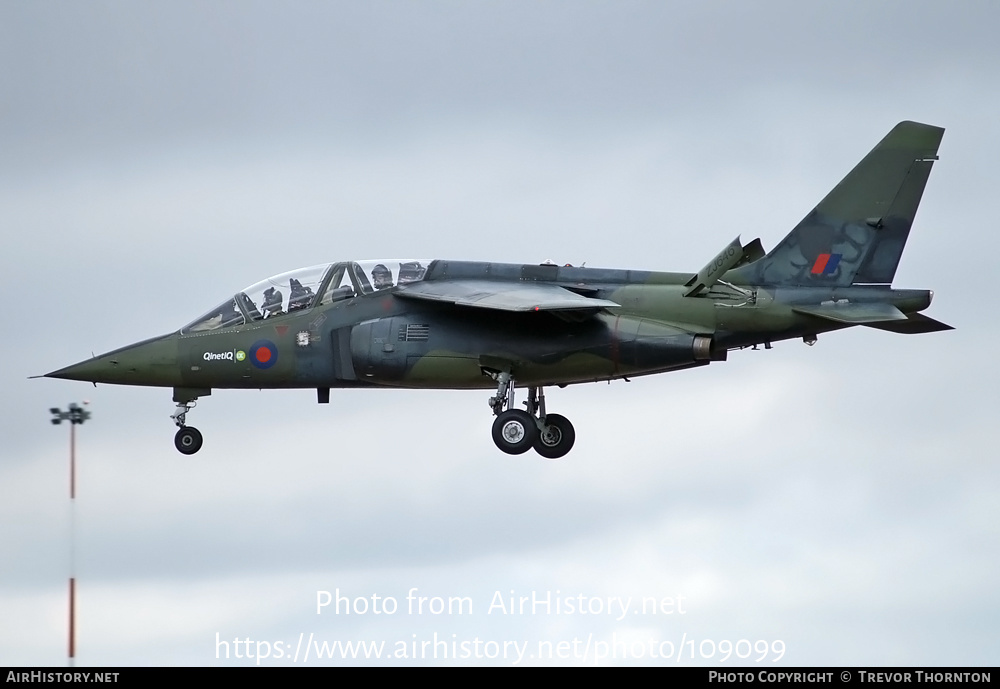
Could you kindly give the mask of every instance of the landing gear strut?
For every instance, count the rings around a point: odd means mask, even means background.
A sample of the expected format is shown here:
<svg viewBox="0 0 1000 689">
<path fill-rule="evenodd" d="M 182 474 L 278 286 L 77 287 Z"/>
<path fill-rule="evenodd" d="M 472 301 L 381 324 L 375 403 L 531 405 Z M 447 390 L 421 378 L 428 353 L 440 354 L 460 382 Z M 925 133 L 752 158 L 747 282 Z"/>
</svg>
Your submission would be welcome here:
<svg viewBox="0 0 1000 689">
<path fill-rule="evenodd" d="M 509 454 L 521 454 L 532 448 L 543 457 L 556 460 L 569 452 L 575 442 L 575 431 L 569 420 L 559 414 L 546 414 L 544 392 L 543 387 L 529 387 L 524 411 L 513 408 L 515 384 L 514 378 L 508 370 L 493 374 L 498 384 L 496 396 L 490 398 L 489 403 L 496 417 L 492 430 L 493 440 L 500 450 Z"/>
<path fill-rule="evenodd" d="M 203 438 L 201 433 L 198 429 L 186 425 L 186 414 L 197 405 L 197 396 L 183 395 L 175 390 L 174 400 L 178 405 L 175 411 L 170 417 L 178 428 L 174 441 L 176 449 L 183 454 L 191 455 L 199 451 L 203 444 Z"/>
</svg>

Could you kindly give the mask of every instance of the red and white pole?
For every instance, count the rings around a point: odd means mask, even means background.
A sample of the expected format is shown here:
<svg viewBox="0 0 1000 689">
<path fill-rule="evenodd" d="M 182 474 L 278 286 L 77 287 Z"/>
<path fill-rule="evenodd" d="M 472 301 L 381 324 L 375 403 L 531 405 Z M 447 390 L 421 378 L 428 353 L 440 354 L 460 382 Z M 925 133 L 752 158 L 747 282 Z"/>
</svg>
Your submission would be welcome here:
<svg viewBox="0 0 1000 689">
<path fill-rule="evenodd" d="M 50 408 L 50 412 L 53 416 L 50 423 L 58 425 L 65 421 L 70 421 L 70 462 L 69 466 L 70 500 L 70 559 L 68 633 L 68 656 L 69 666 L 73 666 L 75 658 L 75 598 L 75 482 L 76 478 L 75 461 L 75 425 L 83 423 L 90 418 L 90 412 L 72 402 L 67 411 L 57 408 Z M 84 406 L 89 403 L 85 399 Z"/>
<path fill-rule="evenodd" d="M 71 540 L 70 547 L 71 551 L 70 564 L 69 595 L 68 644 L 68 662 L 70 667 L 74 667 L 75 655 L 75 508 L 75 424 L 70 423 L 70 489 L 71 511 Z"/>
</svg>

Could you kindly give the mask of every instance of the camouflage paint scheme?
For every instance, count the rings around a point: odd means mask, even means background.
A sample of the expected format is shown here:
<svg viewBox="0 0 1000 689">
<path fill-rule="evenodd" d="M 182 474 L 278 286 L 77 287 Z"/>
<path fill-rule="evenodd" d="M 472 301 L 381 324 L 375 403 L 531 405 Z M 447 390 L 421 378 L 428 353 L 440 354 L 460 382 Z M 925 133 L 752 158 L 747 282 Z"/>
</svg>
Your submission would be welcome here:
<svg viewBox="0 0 1000 689">
<path fill-rule="evenodd" d="M 530 388 L 608 380 L 689 368 L 725 360 L 729 350 L 799 337 L 811 344 L 819 333 L 860 325 L 901 333 L 925 333 L 951 328 L 918 313 L 930 306 L 930 290 L 897 290 L 890 287 L 944 131 L 925 124 L 901 122 L 767 255 L 757 239 L 744 246 L 737 237 L 697 274 L 438 260 L 420 265 L 421 279 L 374 290 L 358 262 L 330 263 L 301 308 L 262 316 L 252 300 L 238 294 L 228 307 L 238 324 L 201 330 L 194 326 L 125 347 L 46 375 L 102 383 L 174 387 L 174 401 L 184 405 L 216 388 L 316 388 L 321 402 L 329 400 L 329 389 L 365 386 L 456 389 L 495 388 L 502 399 L 506 385 Z M 544 431 L 546 411 L 528 405 L 537 426 Z M 490 400 L 498 417 L 508 403 Z"/>
</svg>

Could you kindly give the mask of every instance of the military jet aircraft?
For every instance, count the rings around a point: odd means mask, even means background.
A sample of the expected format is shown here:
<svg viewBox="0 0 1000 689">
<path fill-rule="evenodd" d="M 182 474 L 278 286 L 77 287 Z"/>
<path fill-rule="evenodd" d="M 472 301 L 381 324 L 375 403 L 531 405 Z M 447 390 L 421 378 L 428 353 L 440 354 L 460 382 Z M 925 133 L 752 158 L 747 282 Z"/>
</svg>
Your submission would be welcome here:
<svg viewBox="0 0 1000 689">
<path fill-rule="evenodd" d="M 930 291 L 890 287 L 943 134 L 943 128 L 902 121 L 771 251 L 765 254 L 759 238 L 743 245 L 738 236 L 696 273 L 586 268 L 546 263 L 526 265 L 420 259 L 333 262 L 277 275 L 242 289 L 175 332 L 133 344 L 53 372 L 48 377 L 105 383 L 173 387 L 175 444 L 180 453 L 193 454 L 203 446 L 202 434 L 185 421 L 196 400 L 217 388 L 315 388 L 320 404 L 329 402 L 331 388 L 379 387 L 396 388 L 496 389 L 488 403 L 495 417 L 491 436 L 501 451 L 516 455 L 531 449 L 552 460 L 568 453 L 576 436 L 569 419 L 547 411 L 543 388 L 681 370 L 726 360 L 729 351 L 798 337 L 812 345 L 819 334 L 858 325 L 899 333 L 928 333 L 952 328 L 919 313 L 932 303 Z M 527 388 L 522 410 L 515 403 L 515 388 Z"/>
</svg>

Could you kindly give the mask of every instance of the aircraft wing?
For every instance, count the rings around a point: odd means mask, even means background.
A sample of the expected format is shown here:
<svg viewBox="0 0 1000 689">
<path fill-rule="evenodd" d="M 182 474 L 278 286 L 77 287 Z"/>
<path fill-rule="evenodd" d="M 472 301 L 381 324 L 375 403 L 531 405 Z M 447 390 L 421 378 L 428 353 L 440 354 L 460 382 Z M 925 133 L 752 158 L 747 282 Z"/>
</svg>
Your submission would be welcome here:
<svg viewBox="0 0 1000 689">
<path fill-rule="evenodd" d="M 463 306 L 514 312 L 545 311 L 567 311 L 596 310 L 619 307 L 617 303 L 608 300 L 586 297 L 554 284 L 530 282 L 507 282 L 467 279 L 438 281 L 422 281 L 399 286 L 395 294 L 402 298 L 442 302 Z"/>
</svg>

